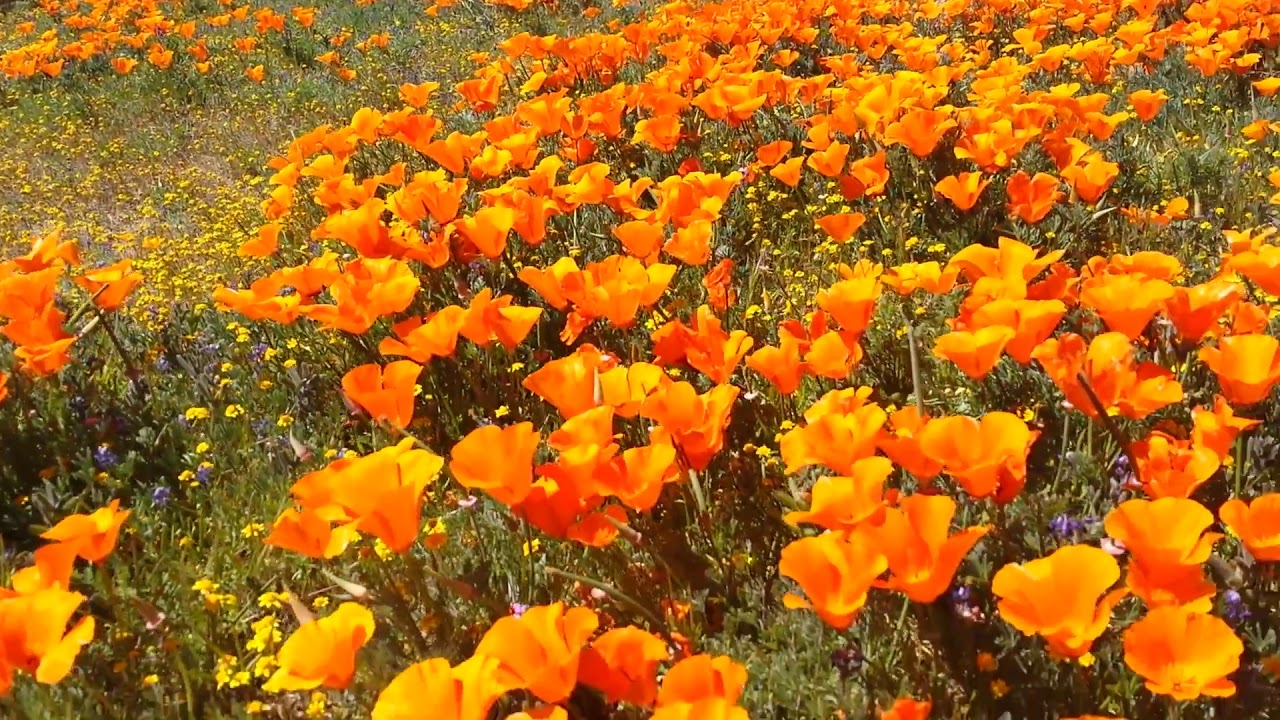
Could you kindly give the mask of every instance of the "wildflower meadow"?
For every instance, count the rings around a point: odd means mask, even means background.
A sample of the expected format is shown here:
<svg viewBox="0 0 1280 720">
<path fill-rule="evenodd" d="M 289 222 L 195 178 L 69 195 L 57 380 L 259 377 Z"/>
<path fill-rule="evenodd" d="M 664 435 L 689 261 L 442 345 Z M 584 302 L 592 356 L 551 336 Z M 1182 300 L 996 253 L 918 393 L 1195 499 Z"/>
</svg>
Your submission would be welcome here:
<svg viewBox="0 0 1280 720">
<path fill-rule="evenodd" d="M 1280 718 L 1280 2 L 1273 0 L 176 0 L 0 0 L 0 718 L 369 718 L 383 720 Z"/>
</svg>

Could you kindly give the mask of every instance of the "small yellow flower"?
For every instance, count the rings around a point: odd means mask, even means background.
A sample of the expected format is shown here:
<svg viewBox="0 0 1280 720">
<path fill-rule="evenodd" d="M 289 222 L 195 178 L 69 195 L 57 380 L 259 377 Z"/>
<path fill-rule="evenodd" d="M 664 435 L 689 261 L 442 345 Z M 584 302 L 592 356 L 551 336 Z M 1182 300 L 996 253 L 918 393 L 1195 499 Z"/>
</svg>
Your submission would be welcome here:
<svg viewBox="0 0 1280 720">
<path fill-rule="evenodd" d="M 254 700 L 246 704 L 245 709 L 246 713 L 253 715 L 259 715 L 265 713 L 268 707 L 264 702 Z"/>
<path fill-rule="evenodd" d="M 1096 660 L 1095 656 L 1091 652 L 1087 652 L 1076 660 L 1083 667 L 1089 667 L 1093 666 Z"/>
<path fill-rule="evenodd" d="M 994 680 L 990 686 L 993 697 L 998 699 L 1009 693 L 1010 687 L 1006 682 L 1001 679 Z"/>
<path fill-rule="evenodd" d="M 226 407 L 224 414 L 226 418 L 237 418 L 244 414 L 244 410 L 243 407 L 237 404 L 233 404 Z"/>
<path fill-rule="evenodd" d="M 326 696 L 324 692 L 317 691 L 312 693 L 306 712 L 307 717 L 312 718 L 319 718 L 324 716 L 326 707 Z"/>
<path fill-rule="evenodd" d="M 208 408 L 200 407 L 191 407 L 186 410 L 184 414 L 185 419 L 189 422 L 193 422 L 202 419 L 208 419 L 210 416 L 210 412 Z"/>
<path fill-rule="evenodd" d="M 294 421 L 293 415 L 287 414 L 283 414 L 279 416 L 277 422 L 277 426 L 282 428 L 286 428 L 292 425 Z"/>
<path fill-rule="evenodd" d="M 322 609 L 328 607 L 330 601 L 327 596 L 318 596 L 312 600 L 312 607 L 316 609 Z"/>
<path fill-rule="evenodd" d="M 495 418 L 501 418 L 506 416 L 510 414 L 510 410 L 507 405 L 503 405 L 495 410 L 494 414 Z"/>
<path fill-rule="evenodd" d="M 198 443 L 194 451 L 198 454 L 202 454 L 207 452 L 210 450 L 210 446 L 208 442 L 202 442 Z"/>
<path fill-rule="evenodd" d="M 245 538 L 252 538 L 260 536 L 266 532 L 266 526 L 262 523 L 250 523 L 242 528 L 240 534 Z"/>
<path fill-rule="evenodd" d="M 528 556 L 536 552 L 540 549 L 541 543 L 540 539 L 532 539 L 532 541 L 526 542 L 522 545 L 522 551 L 524 556 Z"/>
<path fill-rule="evenodd" d="M 143 678 L 142 683 L 142 687 L 149 687 L 158 683 L 159 679 L 158 675 L 154 674 L 150 674 Z"/>
</svg>

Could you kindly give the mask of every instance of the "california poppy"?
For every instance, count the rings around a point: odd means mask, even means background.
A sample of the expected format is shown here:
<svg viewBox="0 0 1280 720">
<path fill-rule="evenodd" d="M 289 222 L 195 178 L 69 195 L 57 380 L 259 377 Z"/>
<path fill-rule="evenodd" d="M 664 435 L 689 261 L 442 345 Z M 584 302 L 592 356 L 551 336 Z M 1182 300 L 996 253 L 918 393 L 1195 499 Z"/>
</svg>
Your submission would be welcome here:
<svg viewBox="0 0 1280 720">
<path fill-rule="evenodd" d="M 1255 334 L 1229 336 L 1220 339 L 1215 347 L 1207 347 L 1200 349 L 1198 356 L 1217 376 L 1224 395 L 1231 402 L 1246 405 L 1260 402 L 1267 398 L 1275 384 L 1280 380 L 1280 341 L 1269 335 Z"/>
<path fill-rule="evenodd" d="M 86 598 L 80 594 L 50 587 L 28 594 L 0 599 L 0 656 L 5 659 L 0 665 L 0 694 L 5 694 L 11 686 L 13 670 L 20 670 L 33 676 L 38 683 L 57 684 L 69 674 L 80 649 L 92 639 L 96 623 L 91 616 L 82 617 L 69 631 L 66 625 Z"/>
<path fill-rule="evenodd" d="M 1004 565 L 992 579 L 992 591 L 999 599 L 998 605 L 1001 617 L 1026 635 L 1039 634 L 1047 640 L 1051 653 L 1065 658 L 1079 658 L 1089 651 L 1093 642 L 1105 631 L 1113 608 L 1127 593 L 1126 589 L 1108 590 L 1120 577 L 1120 569 L 1115 559 L 1102 549 L 1084 545 L 1073 545 L 1059 548 L 1049 556 L 1021 564 Z"/>
<path fill-rule="evenodd" d="M 475 650 L 475 655 L 498 659 L 497 681 L 510 689 L 524 688 L 545 702 L 559 702 L 567 699 L 576 684 L 582 649 L 598 625 L 598 617 L 592 609 L 579 607 L 567 609 L 563 603 L 531 607 L 518 617 L 508 616 L 500 619 L 490 627 Z"/>
<path fill-rule="evenodd" d="M 269 692 L 307 690 L 322 687 L 342 689 L 349 685 L 356 669 L 356 654 L 374 633 L 375 625 L 373 614 L 357 602 L 345 602 L 329 615 L 305 624 L 287 638 L 277 655 L 279 667 L 262 688 Z"/>
<path fill-rule="evenodd" d="M 1108 514 L 1105 521 L 1105 528 L 1109 536 L 1121 542 L 1131 555 L 1126 581 L 1127 587 L 1151 607 L 1166 605 L 1189 605 L 1194 609 L 1206 610 L 1210 608 L 1209 599 L 1215 591 L 1213 584 L 1205 579 L 1202 568 L 1222 534 L 1205 532 L 1214 520 L 1212 513 L 1195 501 L 1176 497 L 1165 497 L 1153 501 L 1137 499 L 1127 501 Z"/>
<path fill-rule="evenodd" d="M 658 690 L 657 675 L 658 664 L 666 660 L 671 653 L 661 638 L 633 626 L 624 626 L 607 631 L 594 640 L 582 653 L 578 677 L 580 682 L 601 691 L 609 702 L 625 702 L 640 706 L 650 706 L 655 702 Z"/>
<path fill-rule="evenodd" d="M 935 191 L 952 202 L 960 211 L 965 212 L 973 208 L 976 204 L 979 197 L 990 181 L 983 178 L 982 173 L 964 172 L 957 175 L 952 175 L 945 177 L 933 186 Z"/>
<path fill-rule="evenodd" d="M 1124 634 L 1124 655 L 1126 665 L 1144 679 L 1147 689 L 1156 694 L 1168 695 L 1177 700 L 1195 700 L 1202 696 L 1229 697 L 1235 694 L 1236 686 L 1229 678 L 1239 667 L 1244 648 L 1242 642 L 1225 621 L 1207 614 L 1173 606 L 1153 608 L 1144 618 L 1129 627 Z"/>
<path fill-rule="evenodd" d="M 893 471 L 893 464 L 886 458 L 876 456 L 861 459 L 853 464 L 850 477 L 822 477 L 812 487 L 809 511 L 788 512 L 783 519 L 789 524 L 796 525 L 803 523 L 813 524 L 828 530 L 851 531 L 863 523 L 879 524 L 883 521 L 885 509 L 884 496 L 884 483 Z"/>
<path fill-rule="evenodd" d="M 384 367 L 374 364 L 366 364 L 350 370 L 344 375 L 342 383 L 344 392 L 376 421 L 384 420 L 394 427 L 404 429 L 412 421 L 416 382 L 423 367 L 410 360 L 402 360 L 390 363 Z"/>
<path fill-rule="evenodd" d="M 440 720 L 481 720 L 488 717 L 493 703 L 510 689 L 498 679 L 500 660 L 484 655 L 475 655 L 454 667 L 445 658 L 435 658 L 412 665 L 397 675 L 379 694 L 372 711 L 372 720 L 420 720 L 424 708 L 430 708 L 432 715 Z"/>
<path fill-rule="evenodd" d="M 896 507 L 886 509 L 882 523 L 862 526 L 859 530 L 876 539 L 884 550 L 888 563 L 889 576 L 885 582 L 877 581 L 877 586 L 900 591 L 914 602 L 932 603 L 950 587 L 960 563 L 978 540 L 989 531 L 986 526 L 974 526 L 955 534 L 949 534 L 949 526 L 956 509 L 956 501 L 945 495 L 929 495 L 917 494 L 900 499 Z"/>
<path fill-rule="evenodd" d="M 857 533 L 847 536 L 840 533 L 826 532 L 821 535 L 808 537 L 792 542 L 782 549 L 778 573 L 796 581 L 805 593 L 803 597 L 788 593 L 784 598 L 784 604 L 791 609 L 812 608 L 824 622 L 838 630 L 846 630 L 866 601 L 867 594 L 874 581 L 888 566 L 888 561 L 871 538 Z"/>
<path fill-rule="evenodd" d="M 76 548 L 76 553 L 85 560 L 99 564 L 110 555 L 115 545 L 121 527 L 130 514 L 129 510 L 119 511 L 119 500 L 113 500 L 107 507 L 101 508 L 88 515 L 76 514 L 65 517 L 61 521 L 41 535 L 43 539 L 69 544 Z"/>
<path fill-rule="evenodd" d="M 1263 562 L 1271 562 L 1280 561 L 1280 493 L 1267 493 L 1247 502 L 1238 498 L 1233 498 L 1224 503 L 1219 510 L 1219 516 L 1224 524 L 1238 537 L 1255 560 Z"/>
<path fill-rule="evenodd" d="M 1025 422 L 1012 413 L 992 411 L 980 419 L 964 416 L 955 416 L 931 419 L 917 434 L 920 451 L 941 462 L 945 472 L 953 478 L 972 496 L 979 499 L 991 496 L 999 503 L 1009 503 L 1019 494 L 1026 480 L 1026 458 L 1039 433 L 1028 428 Z"/>
<path fill-rule="evenodd" d="M 497 425 L 484 425 L 472 431 L 452 448 L 449 469 L 464 487 L 483 489 L 505 504 L 512 505 L 521 502 L 529 493 L 533 480 L 533 457 L 540 439 L 532 424 L 526 422 L 504 428 Z"/>
</svg>

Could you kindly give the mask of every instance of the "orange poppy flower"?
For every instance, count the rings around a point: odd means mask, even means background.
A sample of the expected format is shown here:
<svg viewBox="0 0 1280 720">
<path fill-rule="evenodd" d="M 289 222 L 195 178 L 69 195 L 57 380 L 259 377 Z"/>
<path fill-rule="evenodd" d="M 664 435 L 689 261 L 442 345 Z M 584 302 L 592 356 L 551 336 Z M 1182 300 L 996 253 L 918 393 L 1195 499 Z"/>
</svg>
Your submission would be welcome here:
<svg viewBox="0 0 1280 720">
<path fill-rule="evenodd" d="M 309 690 L 320 687 L 343 689 L 349 685 L 355 673 L 357 652 L 375 632 L 374 614 L 358 603 L 344 602 L 329 616 L 306 623 L 286 639 L 277 656 L 279 667 L 262 688 L 268 692 Z"/>
<path fill-rule="evenodd" d="M 475 429 L 453 446 L 449 468 L 459 483 L 470 489 L 483 489 L 504 505 L 513 505 L 521 502 L 529 494 L 533 480 L 533 458 L 541 438 L 531 423 L 526 422 L 507 427 L 487 425 Z"/>
<path fill-rule="evenodd" d="M 860 459 L 853 464 L 851 476 L 845 477 L 824 477 L 819 479 L 811 489 L 810 510 L 789 512 L 783 518 L 788 524 L 797 525 L 804 523 L 813 524 L 831 531 L 852 531 L 863 523 L 880 524 L 885 516 L 884 483 L 893 471 L 893 464 L 889 459 L 877 456 Z"/>
<path fill-rule="evenodd" d="M 707 292 L 707 302 L 716 311 L 722 313 L 726 312 L 730 306 L 736 302 L 737 297 L 732 284 L 735 265 L 731 259 L 725 258 L 704 276 L 702 283 Z"/>
<path fill-rule="evenodd" d="M 991 412 L 979 419 L 965 416 L 956 416 L 931 419 L 917 434 L 920 451 L 942 463 L 944 471 L 954 479 L 972 496 L 979 499 L 991 496 L 1000 504 L 1010 502 L 1019 494 L 1026 480 L 1026 458 L 1039 433 L 1029 429 L 1021 419 L 1008 412 Z"/>
<path fill-rule="evenodd" d="M 949 117 L 949 113 L 941 109 L 929 109 L 917 108 L 908 111 L 898 120 L 888 125 L 885 131 L 885 145 L 904 144 L 916 157 L 927 157 L 933 152 L 941 138 L 947 131 L 956 126 L 955 120 Z"/>
<path fill-rule="evenodd" d="M 1207 347 L 1200 349 L 1198 356 L 1217 376 L 1224 395 L 1230 402 L 1245 405 L 1257 403 L 1266 399 L 1274 386 L 1280 379 L 1280 341 L 1270 335 L 1258 334 L 1224 336 L 1219 340 L 1216 347 Z"/>
<path fill-rule="evenodd" d="M 1061 170 L 1061 176 L 1074 190 L 1081 199 L 1090 204 L 1096 203 L 1119 175 L 1119 166 L 1104 159 L 1100 153 L 1091 152 L 1082 160 Z"/>
<path fill-rule="evenodd" d="M 435 357 L 449 357 L 454 354 L 459 333 L 467 319 L 467 310 L 458 306 L 450 305 L 422 319 L 415 317 L 396 323 L 391 327 L 397 338 L 384 338 L 379 345 L 379 351 L 384 355 L 404 355 L 423 365 Z"/>
<path fill-rule="evenodd" d="M 93 270 L 75 279 L 76 283 L 93 295 L 95 304 L 103 310 L 112 310 L 120 307 L 137 286 L 142 282 L 143 276 L 132 269 L 132 260 L 125 259 L 111 265 Z"/>
<path fill-rule="evenodd" d="M 960 564 L 971 549 L 990 529 L 983 526 L 970 527 L 954 535 L 948 535 L 950 522 L 956 510 L 956 501 L 945 495 L 917 495 L 902 498 L 896 507 L 887 508 L 883 522 L 877 525 L 864 525 L 860 531 L 873 537 L 886 554 L 889 573 L 887 581 L 877 581 L 876 586 L 903 592 L 914 602 L 932 603 L 948 589 Z"/>
<path fill-rule="evenodd" d="M 77 549 L 74 543 L 49 543 L 34 551 L 34 564 L 13 573 L 10 579 L 10 584 L 15 592 L 21 595 L 29 595 L 41 590 L 50 589 L 68 590 L 70 586 L 70 579 L 77 553 Z"/>
<path fill-rule="evenodd" d="M 1024 365 L 1030 363 L 1034 349 L 1051 336 L 1067 308 L 1059 299 L 1032 300 L 1019 300 L 999 298 L 978 306 L 963 323 L 964 328 L 970 330 L 998 326 L 1008 327 L 1014 331 L 1014 335 L 1004 347 L 1005 352 L 1016 361 Z M 955 326 L 959 327 L 961 323 L 958 319 Z"/>
<path fill-rule="evenodd" d="M 342 382 L 343 389 L 349 398 L 363 409 L 376 421 L 384 420 L 396 428 L 404 429 L 412 421 L 415 392 L 415 388 L 422 366 L 410 360 L 403 360 L 390 363 L 384 367 L 376 364 L 366 364 L 348 371 L 344 376 Z"/>
<path fill-rule="evenodd" d="M 856 212 L 852 213 L 837 213 L 816 218 L 815 222 L 836 244 L 843 244 L 848 242 L 866 221 L 866 216 L 861 213 Z"/>
<path fill-rule="evenodd" d="M 1238 417 L 1223 397 L 1216 395 L 1213 410 L 1198 407 L 1192 410 L 1192 445 L 1209 449 L 1216 454 L 1221 462 L 1225 462 L 1238 435 L 1243 431 L 1252 429 L 1260 425 L 1262 421 Z"/>
<path fill-rule="evenodd" d="M 1205 532 L 1214 521 L 1212 513 L 1194 500 L 1166 497 L 1152 501 L 1137 499 L 1126 501 L 1106 516 L 1104 526 L 1109 536 L 1122 542 L 1131 555 L 1126 581 L 1127 587 L 1151 607 L 1166 605 L 1189 605 L 1194 609 L 1208 611 L 1216 587 L 1203 576 L 1202 565 L 1207 561 L 1216 541 L 1222 538 L 1222 534 Z"/>
<path fill-rule="evenodd" d="M 806 373 L 806 364 L 802 361 L 801 351 L 802 343 L 794 337 L 785 333 L 780 333 L 779 347 L 765 345 L 746 358 L 746 365 L 760 374 L 783 395 L 790 395 L 797 390 Z"/>
<path fill-rule="evenodd" d="M 798 186 L 801 180 L 804 164 L 807 159 L 803 156 L 796 156 L 780 163 L 776 165 L 769 170 L 769 175 L 778 180 L 786 186 L 794 188 Z"/>
<path fill-rule="evenodd" d="M 883 284 L 893 288 L 902 296 L 908 296 L 918 289 L 931 294 L 944 294 L 951 291 L 959 274 L 959 269 L 949 265 L 944 269 L 936 260 L 923 263 L 906 263 L 888 269 L 881 277 Z"/>
<path fill-rule="evenodd" d="M 1174 286 L 1173 294 L 1165 304 L 1164 311 L 1184 341 L 1198 343 L 1208 334 L 1218 328 L 1220 321 L 1244 297 L 1239 285 L 1220 280 L 1215 280 L 1189 287 Z"/>
<path fill-rule="evenodd" d="M 1235 694 L 1235 684 L 1227 678 L 1238 669 L 1244 649 L 1242 642 L 1226 622 L 1213 616 L 1177 607 L 1167 606 L 1154 609 L 1125 631 L 1123 643 L 1125 664 L 1144 679 L 1147 689 L 1156 694 L 1168 695 L 1177 700 L 1195 700 L 1202 696 L 1229 697 Z"/>
<path fill-rule="evenodd" d="M 886 710 L 879 711 L 879 720 L 927 720 L 932 710 L 932 702 L 928 700 L 921 701 L 910 698 L 897 698 L 892 706 Z"/>
<path fill-rule="evenodd" d="M 1136 339 L 1144 330 L 1150 321 L 1174 295 L 1173 287 L 1166 281 L 1130 275 L 1116 275 L 1109 274 L 1091 277 L 1082 284 L 1080 298 L 1081 305 L 1095 311 L 1110 331 L 1119 332 L 1131 339 Z"/>
<path fill-rule="evenodd" d="M 313 509 L 298 510 L 294 508 L 286 508 L 274 522 L 271 533 L 263 540 L 265 544 L 298 553 L 307 557 L 322 559 L 337 557 L 353 542 L 359 537 L 353 521 L 334 527 L 330 519 Z"/>
<path fill-rule="evenodd" d="M 876 311 L 876 305 L 881 293 L 881 283 L 879 277 L 866 275 L 841 280 L 818 293 L 817 300 L 819 307 L 827 313 L 840 324 L 842 333 L 846 335 L 851 342 L 855 344 L 869 325 Z"/>
<path fill-rule="evenodd" d="M 1140 478 L 1147 493 L 1154 498 L 1171 497 L 1188 498 L 1215 474 L 1222 463 L 1219 457 L 1212 449 L 1179 439 L 1159 431 L 1153 431 L 1145 439 L 1132 443 L 1131 448 Z"/>
<path fill-rule="evenodd" d="M 809 465 L 822 465 L 843 476 L 852 476 L 855 462 L 874 455 L 881 431 L 888 417 L 883 408 L 873 403 L 856 402 L 850 407 L 823 407 L 823 400 L 831 402 L 840 391 L 832 391 L 806 412 L 806 425 L 788 430 L 780 440 L 780 452 L 787 473 L 794 473 Z"/>
<path fill-rule="evenodd" d="M 794 580 L 804 592 L 807 598 L 788 593 L 784 597 L 784 605 L 790 609 L 812 608 L 825 623 L 840 631 L 848 629 L 857 613 L 865 604 L 868 592 L 876 578 L 888 568 L 888 561 L 871 538 L 857 533 L 847 536 L 841 533 L 827 532 L 821 535 L 803 538 L 792 542 L 782 549 L 779 564 L 779 574 Z"/>
<path fill-rule="evenodd" d="M 51 588 L 39 590 L 33 593 L 0 599 L 0 659 L 0 695 L 6 694 L 11 688 L 14 670 L 19 670 L 31 674 L 38 683 L 57 684 L 69 674 L 80 649 L 92 639 L 96 625 L 92 616 L 82 617 L 69 631 L 66 627 L 76 610 L 86 600 L 82 594 Z"/>
<path fill-rule="evenodd" d="M 1059 180 L 1046 173 L 1038 173 L 1033 177 L 1021 170 L 1010 177 L 1006 188 L 1009 199 L 1007 208 L 1010 213 L 1028 223 L 1035 224 L 1044 219 L 1063 196 L 1059 188 Z"/>
<path fill-rule="evenodd" d="M 964 172 L 957 175 L 949 175 L 935 184 L 934 188 L 936 192 L 951 201 L 961 212 L 967 212 L 975 206 L 981 194 L 990 181 L 985 179 L 981 173 Z"/>
<path fill-rule="evenodd" d="M 1263 562 L 1273 562 L 1280 561 L 1280 493 L 1267 493 L 1249 502 L 1233 497 L 1219 508 L 1219 516 L 1224 524 L 1238 537 L 1255 560 Z"/>
<path fill-rule="evenodd" d="M 576 685 L 582 650 L 600 622 L 592 609 L 580 607 L 567 609 L 562 602 L 547 606 L 536 606 L 528 609 L 519 617 L 507 616 L 494 623 L 481 640 L 474 654 L 494 658 L 500 662 L 495 676 L 498 682 L 509 689 L 526 689 L 541 700 L 554 703 L 567 699 Z"/>
<path fill-rule="evenodd" d="M 1047 557 L 1020 564 L 1004 565 L 992 579 L 992 591 L 999 599 L 998 606 L 1001 617 L 1026 635 L 1039 634 L 1045 638 L 1053 655 L 1068 658 L 1078 658 L 1089 652 L 1093 642 L 1106 630 L 1113 607 L 1128 593 L 1126 589 L 1107 590 L 1120 578 L 1120 569 L 1115 559 L 1105 551 L 1092 546 L 1070 545 L 1059 549 Z"/>
<path fill-rule="evenodd" d="M 738 387 L 725 384 L 716 386 L 701 396 L 689 383 L 679 382 L 662 387 L 643 401 L 638 414 L 659 423 L 670 432 L 674 442 L 683 452 L 692 470 L 699 471 L 705 470 L 711 460 L 723 447 L 725 430 L 729 423 L 731 409 L 740 391 Z"/>
<path fill-rule="evenodd" d="M 657 675 L 658 665 L 668 659 L 670 652 L 661 638 L 633 626 L 625 626 L 607 631 L 593 641 L 582 653 L 578 677 L 580 682 L 602 692 L 609 703 L 625 702 L 640 706 L 651 706 L 655 702 L 658 691 Z"/>
<path fill-rule="evenodd" d="M 1182 388 L 1170 370 L 1150 362 L 1137 363 L 1130 339 L 1121 332 L 1100 334 L 1087 344 L 1081 336 L 1070 333 L 1046 340 L 1032 351 L 1032 358 L 1038 361 L 1073 406 L 1088 416 L 1096 419 L 1097 412 L 1080 382 L 1081 374 L 1092 388 L 1103 408 L 1109 412 L 1113 409 L 1132 419 L 1141 419 L 1161 408 L 1183 400 Z"/>
<path fill-rule="evenodd" d="M 484 720 L 489 717 L 491 706 L 509 689 L 498 680 L 499 660 L 487 656 L 475 655 L 453 668 L 445 658 L 435 658 L 412 665 L 400 673 L 380 692 L 372 712 L 372 720 L 420 720 L 425 708 L 430 708 L 432 716 L 441 720 Z"/>
<path fill-rule="evenodd" d="M 76 514 L 66 517 L 41 535 L 43 539 L 69 544 L 75 547 L 78 556 L 90 562 L 99 563 L 106 559 L 113 550 L 121 527 L 130 515 L 130 510 L 119 511 L 119 500 L 113 500 L 107 507 L 101 508 L 88 515 Z"/>
<path fill-rule="evenodd" d="M 501 343 L 507 350 L 512 350 L 519 345 L 533 328 L 541 316 L 542 308 L 521 307 L 513 304 L 513 298 L 508 295 L 493 297 L 491 289 L 485 288 L 473 297 L 459 329 L 459 334 L 481 347 L 486 347 L 494 341 Z"/>
<path fill-rule="evenodd" d="M 837 142 L 833 142 L 823 150 L 812 152 L 806 161 L 806 165 L 825 177 L 834 178 L 842 173 L 850 148 L 848 144 Z"/>
<path fill-rule="evenodd" d="M 1168 94 L 1162 89 L 1157 91 L 1143 90 L 1134 91 L 1128 95 L 1128 100 L 1135 113 L 1142 122 L 1150 122 L 1162 109 L 1169 98 Z"/>
<path fill-rule="evenodd" d="M 745 686 L 747 675 L 746 669 L 726 656 L 713 657 L 705 654 L 686 657 L 669 669 L 658 692 L 657 709 L 650 720 L 747 720 L 747 712 L 736 705 Z"/>
<path fill-rule="evenodd" d="M 941 336 L 937 340 L 933 351 L 937 357 L 949 360 L 957 365 L 966 375 L 976 380 L 980 379 L 990 372 L 1000 360 L 1008 343 L 1014 339 L 1017 333 L 1013 328 L 1000 325 L 993 325 L 971 331 L 954 331 Z"/>
</svg>

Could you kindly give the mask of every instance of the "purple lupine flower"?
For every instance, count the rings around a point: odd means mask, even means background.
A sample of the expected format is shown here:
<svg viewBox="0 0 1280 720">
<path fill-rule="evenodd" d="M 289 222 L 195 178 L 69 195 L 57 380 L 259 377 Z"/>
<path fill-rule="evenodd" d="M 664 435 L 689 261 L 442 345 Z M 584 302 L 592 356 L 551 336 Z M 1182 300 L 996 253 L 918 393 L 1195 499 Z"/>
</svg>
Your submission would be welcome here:
<svg viewBox="0 0 1280 720">
<path fill-rule="evenodd" d="M 151 497 L 153 504 L 157 506 L 162 507 L 167 504 L 171 496 L 172 492 L 170 488 L 165 486 L 157 486 L 153 491 Z"/>
<path fill-rule="evenodd" d="M 1224 617 L 1230 622 L 1237 623 L 1248 619 L 1251 615 L 1250 610 L 1246 607 L 1242 596 L 1236 589 L 1229 589 L 1223 594 L 1224 608 Z"/>
<path fill-rule="evenodd" d="M 199 483 L 207 485 L 211 477 L 213 468 L 209 465 L 202 465 L 197 468 L 195 475 L 196 479 Z"/>
<path fill-rule="evenodd" d="M 510 604 L 509 609 L 513 617 L 520 618 L 523 614 L 529 610 L 531 606 L 516 602 Z"/>
<path fill-rule="evenodd" d="M 1086 524 L 1083 520 L 1075 518 L 1065 513 L 1062 513 L 1049 522 L 1049 529 L 1054 535 L 1060 539 L 1070 539 L 1082 532 L 1086 529 Z"/>
<path fill-rule="evenodd" d="M 119 458 L 111 449 L 108 445 L 103 444 L 94 450 L 93 455 L 93 459 L 96 466 L 100 469 L 105 470 L 115 466 L 119 462 Z"/>
</svg>

